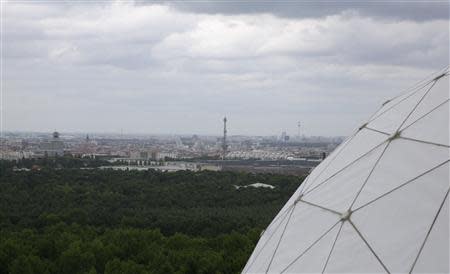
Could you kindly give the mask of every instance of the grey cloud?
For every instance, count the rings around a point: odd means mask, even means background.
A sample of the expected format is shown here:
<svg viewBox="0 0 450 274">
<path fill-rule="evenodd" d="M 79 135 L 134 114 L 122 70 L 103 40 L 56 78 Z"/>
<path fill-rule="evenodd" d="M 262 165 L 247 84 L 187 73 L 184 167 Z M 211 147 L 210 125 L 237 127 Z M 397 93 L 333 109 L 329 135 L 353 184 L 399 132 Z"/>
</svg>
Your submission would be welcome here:
<svg viewBox="0 0 450 274">
<path fill-rule="evenodd" d="M 123 127 L 125 131 L 147 133 L 220 133 L 220 118 L 226 114 L 230 117 L 230 134 L 276 134 L 283 129 L 295 131 L 297 119 L 304 121 L 306 134 L 346 135 L 386 98 L 448 63 L 448 19 L 427 21 L 399 20 L 381 20 L 352 11 L 339 12 L 327 17 L 296 17 L 274 16 L 276 9 L 270 14 L 249 13 L 241 15 L 223 12 L 219 15 L 197 13 L 163 5 L 137 5 L 127 2 L 117 2 L 109 4 L 39 4 L 38 12 L 33 12 L 33 4 L 5 6 L 5 25 L 8 29 L 4 43 L 4 120 L 6 129 L 115 131 Z"/>
<path fill-rule="evenodd" d="M 366 0 L 360 1 L 281 1 L 274 0 L 258 1 L 237 1 L 233 0 L 229 1 L 217 1 L 211 0 L 198 2 L 192 1 L 180 2 L 182 1 L 162 1 L 179 9 L 198 13 L 221 14 L 244 14 L 267 13 L 282 17 L 295 18 L 310 18 L 323 17 L 341 13 L 345 11 L 352 10 L 356 11 L 365 16 L 398 20 L 405 20 L 422 21 L 449 18 L 449 3 L 446 1 L 370 1 Z M 141 4 L 150 3 L 154 3 L 154 1 L 140 1 Z"/>
</svg>

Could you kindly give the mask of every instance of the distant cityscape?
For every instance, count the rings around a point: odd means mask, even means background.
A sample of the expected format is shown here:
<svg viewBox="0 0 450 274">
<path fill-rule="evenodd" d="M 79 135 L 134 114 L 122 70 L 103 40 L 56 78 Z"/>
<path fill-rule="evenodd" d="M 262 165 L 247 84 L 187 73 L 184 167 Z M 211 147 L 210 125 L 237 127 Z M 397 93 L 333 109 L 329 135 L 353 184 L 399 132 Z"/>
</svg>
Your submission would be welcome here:
<svg viewBox="0 0 450 274">
<path fill-rule="evenodd" d="M 343 137 L 304 136 L 299 134 L 290 137 L 284 130 L 279 136 L 245 136 L 235 135 L 227 136 L 226 119 L 224 117 L 224 131 L 222 136 L 182 135 L 153 135 L 93 134 L 49 132 L 5 132 L 1 149 L 0 160 L 15 160 L 52 157 L 65 157 L 103 159 L 114 165 L 107 168 L 121 169 L 158 169 L 166 171 L 189 170 L 232 170 L 252 172 L 299 174 L 307 173 L 320 162 L 342 142 Z"/>
</svg>

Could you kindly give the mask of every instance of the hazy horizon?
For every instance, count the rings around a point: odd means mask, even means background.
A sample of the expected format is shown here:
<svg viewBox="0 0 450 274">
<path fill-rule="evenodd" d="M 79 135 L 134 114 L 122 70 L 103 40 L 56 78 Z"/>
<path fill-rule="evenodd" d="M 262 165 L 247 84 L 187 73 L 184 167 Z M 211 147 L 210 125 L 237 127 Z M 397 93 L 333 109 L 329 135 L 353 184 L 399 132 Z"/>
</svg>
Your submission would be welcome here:
<svg viewBox="0 0 450 274">
<path fill-rule="evenodd" d="M 223 133 L 210 134 L 184 133 L 147 133 L 125 132 L 112 132 L 114 131 L 106 132 L 98 132 L 76 131 L 58 131 L 57 129 L 50 131 L 24 131 L 20 130 L 4 131 L 4 135 L 13 134 L 37 134 L 48 135 L 49 139 L 56 130 L 60 135 L 62 137 L 69 135 L 77 135 L 85 137 L 87 135 L 94 140 L 96 136 L 110 135 L 117 136 L 123 135 L 125 137 L 133 136 L 152 137 L 173 137 L 177 136 L 184 137 L 191 137 L 195 135 L 202 137 L 212 137 L 223 138 Z M 231 138 L 236 137 L 275 137 L 279 138 L 282 132 L 279 134 L 266 135 L 234 134 L 227 134 L 227 137 Z M 302 134 L 301 137 L 309 138 L 313 137 L 334 138 L 342 138 L 347 136 L 337 135 L 306 135 Z M 294 139 L 299 135 L 293 132 L 291 134 L 287 131 L 287 135 Z"/>
</svg>

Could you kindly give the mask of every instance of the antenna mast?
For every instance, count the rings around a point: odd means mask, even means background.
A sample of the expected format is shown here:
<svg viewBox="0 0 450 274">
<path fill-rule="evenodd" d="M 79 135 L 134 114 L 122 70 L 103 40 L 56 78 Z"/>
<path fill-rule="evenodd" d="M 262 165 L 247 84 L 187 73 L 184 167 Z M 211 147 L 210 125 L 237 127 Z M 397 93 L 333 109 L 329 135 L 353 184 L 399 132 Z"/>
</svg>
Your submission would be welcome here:
<svg viewBox="0 0 450 274">
<path fill-rule="evenodd" d="M 223 149 L 222 159 L 224 159 L 226 155 L 227 151 L 227 146 L 228 148 L 227 141 L 227 129 L 226 127 L 227 119 L 228 118 L 224 117 L 223 121 L 224 125 L 223 136 L 222 151 Z"/>
</svg>

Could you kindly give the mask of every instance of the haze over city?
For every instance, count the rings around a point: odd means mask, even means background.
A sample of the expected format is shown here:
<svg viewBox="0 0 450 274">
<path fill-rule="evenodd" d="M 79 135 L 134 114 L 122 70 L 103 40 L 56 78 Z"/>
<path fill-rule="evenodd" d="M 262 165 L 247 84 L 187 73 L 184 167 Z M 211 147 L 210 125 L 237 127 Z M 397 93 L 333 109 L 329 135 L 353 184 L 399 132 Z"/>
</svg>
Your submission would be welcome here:
<svg viewBox="0 0 450 274">
<path fill-rule="evenodd" d="M 256 4 L 252 1 L 76 1 L 72 3 L 53 1 L 3 1 L 3 92 L 2 127 L 6 131 L 114 132 L 153 134 L 221 134 L 223 115 L 229 117 L 229 135 L 279 135 L 283 130 L 295 136 L 299 120 L 306 135 L 345 136 L 373 113 L 386 98 L 392 97 L 429 74 L 446 66 L 449 58 L 448 2 L 408 2 L 407 6 L 389 1 L 340 3 L 327 1 L 307 2 L 285 1 L 263 1 Z"/>
</svg>

